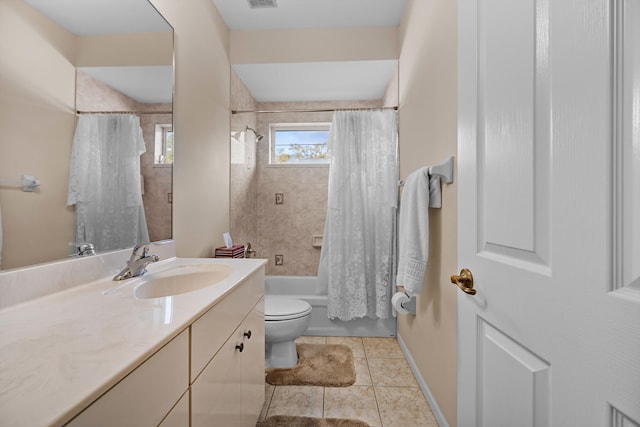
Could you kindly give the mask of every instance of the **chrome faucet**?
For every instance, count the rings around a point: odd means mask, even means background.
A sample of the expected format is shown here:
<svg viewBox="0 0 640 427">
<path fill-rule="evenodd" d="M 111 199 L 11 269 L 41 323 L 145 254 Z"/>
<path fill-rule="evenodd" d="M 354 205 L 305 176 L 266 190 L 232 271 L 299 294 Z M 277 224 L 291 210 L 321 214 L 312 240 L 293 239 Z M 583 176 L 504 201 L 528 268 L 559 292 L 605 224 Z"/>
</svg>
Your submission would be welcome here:
<svg viewBox="0 0 640 427">
<path fill-rule="evenodd" d="M 146 273 L 146 268 L 148 264 L 159 261 L 160 258 L 156 255 L 147 255 L 151 244 L 140 244 L 134 247 L 130 258 L 125 268 L 112 279 L 117 281 L 140 276 Z"/>
<path fill-rule="evenodd" d="M 81 243 L 78 247 L 78 251 L 77 255 L 80 256 L 96 255 L 95 249 L 92 243 Z"/>
</svg>

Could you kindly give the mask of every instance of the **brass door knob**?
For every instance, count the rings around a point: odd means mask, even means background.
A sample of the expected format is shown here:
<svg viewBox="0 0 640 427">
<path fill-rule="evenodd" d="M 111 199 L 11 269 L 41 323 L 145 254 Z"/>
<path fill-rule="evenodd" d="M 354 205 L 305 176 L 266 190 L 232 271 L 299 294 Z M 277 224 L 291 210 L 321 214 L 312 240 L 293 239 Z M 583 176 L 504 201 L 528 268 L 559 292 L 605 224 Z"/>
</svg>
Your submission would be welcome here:
<svg viewBox="0 0 640 427">
<path fill-rule="evenodd" d="M 463 268 L 458 275 L 451 275 L 451 283 L 456 285 L 464 292 L 470 295 L 475 295 L 477 290 L 473 289 L 473 279 L 473 275 L 469 269 Z"/>
</svg>

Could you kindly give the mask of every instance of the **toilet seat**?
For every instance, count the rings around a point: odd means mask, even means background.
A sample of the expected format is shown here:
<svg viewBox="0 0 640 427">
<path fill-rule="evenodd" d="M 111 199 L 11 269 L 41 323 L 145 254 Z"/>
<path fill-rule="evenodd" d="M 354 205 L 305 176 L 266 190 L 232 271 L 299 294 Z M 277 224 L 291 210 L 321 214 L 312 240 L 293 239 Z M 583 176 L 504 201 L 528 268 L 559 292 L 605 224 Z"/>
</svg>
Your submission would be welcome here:
<svg viewBox="0 0 640 427">
<path fill-rule="evenodd" d="M 293 298 L 270 296 L 265 296 L 265 321 L 279 321 L 297 319 L 309 315 L 312 309 L 311 305 L 306 301 Z"/>
</svg>

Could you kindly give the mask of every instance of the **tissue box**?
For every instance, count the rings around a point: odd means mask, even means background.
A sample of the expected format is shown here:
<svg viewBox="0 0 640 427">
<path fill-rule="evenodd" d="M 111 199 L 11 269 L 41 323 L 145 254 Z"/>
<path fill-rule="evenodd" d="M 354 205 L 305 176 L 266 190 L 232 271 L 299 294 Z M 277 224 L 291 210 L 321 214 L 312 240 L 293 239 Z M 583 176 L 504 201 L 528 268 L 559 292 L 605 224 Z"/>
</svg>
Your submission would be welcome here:
<svg viewBox="0 0 640 427">
<path fill-rule="evenodd" d="M 244 245 L 235 245 L 227 249 L 227 246 L 222 246 L 215 249 L 215 258 L 244 258 L 245 249 Z"/>
</svg>

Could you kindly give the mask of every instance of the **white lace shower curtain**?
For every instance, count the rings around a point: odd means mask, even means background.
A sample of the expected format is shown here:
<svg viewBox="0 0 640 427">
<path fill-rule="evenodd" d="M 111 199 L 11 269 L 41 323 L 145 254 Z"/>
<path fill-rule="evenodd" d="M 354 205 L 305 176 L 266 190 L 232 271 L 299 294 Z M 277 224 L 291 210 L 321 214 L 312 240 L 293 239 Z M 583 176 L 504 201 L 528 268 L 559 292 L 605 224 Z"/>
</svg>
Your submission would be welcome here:
<svg viewBox="0 0 640 427">
<path fill-rule="evenodd" d="M 318 276 L 320 287 L 326 287 L 328 298 L 328 317 L 345 321 L 363 317 L 387 319 L 390 313 L 391 286 L 395 261 L 395 221 L 398 196 L 397 125 L 397 113 L 392 110 L 370 111 L 337 111 L 334 115 L 329 138 L 329 148 L 331 156 L 327 213 Z"/>
<path fill-rule="evenodd" d="M 148 242 L 149 238 L 142 200 L 140 170 L 140 155 L 146 151 L 138 116 L 122 114 L 96 114 L 94 115 L 81 115 L 78 120 L 72 147 L 67 205 L 75 205 L 75 235 L 76 243 L 92 243 L 97 251 L 104 251 L 132 247 L 139 243 Z"/>
</svg>

